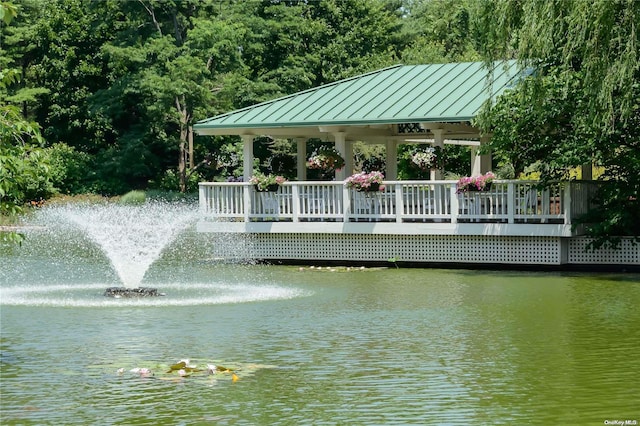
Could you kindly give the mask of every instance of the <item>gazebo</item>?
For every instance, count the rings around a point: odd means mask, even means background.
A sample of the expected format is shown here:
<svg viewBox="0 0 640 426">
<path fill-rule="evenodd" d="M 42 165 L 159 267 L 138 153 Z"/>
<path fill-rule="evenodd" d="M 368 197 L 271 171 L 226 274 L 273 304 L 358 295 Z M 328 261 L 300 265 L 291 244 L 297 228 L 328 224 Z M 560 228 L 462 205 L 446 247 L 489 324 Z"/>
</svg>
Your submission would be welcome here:
<svg viewBox="0 0 640 426">
<path fill-rule="evenodd" d="M 524 264 L 549 265 L 610 263 L 629 263 L 628 257 L 616 258 L 620 252 L 587 254 L 584 249 L 589 241 L 572 221 L 588 209 L 595 183 L 588 181 L 558 182 L 550 187 L 540 188 L 535 181 L 496 180 L 483 191 L 460 191 L 455 181 L 442 180 L 442 170 L 431 171 L 431 179 L 418 181 L 397 180 L 397 155 L 399 143 L 426 143 L 441 147 L 446 144 L 470 145 L 470 174 L 479 175 L 491 169 L 491 157 L 478 149 L 491 135 L 482 135 L 472 121 L 486 102 L 491 102 L 526 75 L 514 60 L 496 63 L 490 70 L 481 62 L 405 66 L 399 65 L 339 81 L 200 121 L 193 128 L 199 135 L 240 135 L 244 143 L 244 182 L 200 182 L 200 206 L 205 217 L 198 223 L 198 231 L 219 235 L 250 235 L 251 253 L 243 253 L 253 258 L 280 261 L 386 262 L 390 258 L 409 263 L 442 264 Z M 294 139 L 297 143 L 297 180 L 284 183 L 274 192 L 263 192 L 251 185 L 254 139 L 259 136 Z M 343 185 L 344 179 L 353 172 L 353 144 L 357 141 L 386 145 L 386 175 L 383 192 L 367 193 Z M 346 163 L 332 181 L 306 181 L 307 141 L 311 138 L 332 141 Z M 230 252 L 222 245 L 217 255 L 229 258 Z"/>
<path fill-rule="evenodd" d="M 491 169 L 490 155 L 477 156 L 477 147 L 487 140 L 471 122 L 486 101 L 494 99 L 518 81 L 521 74 L 515 61 L 497 62 L 491 71 L 481 62 L 437 64 L 405 66 L 398 65 L 322 86 L 203 120 L 194 125 L 194 131 L 201 135 L 240 135 L 244 143 L 244 177 L 247 181 L 251 177 L 253 161 L 253 141 L 255 137 L 263 135 L 297 140 L 298 180 L 306 180 L 306 141 L 311 138 L 330 139 L 346 161 L 345 167 L 337 173 L 336 180 L 343 180 L 353 169 L 352 144 L 356 141 L 384 144 L 386 149 L 387 178 L 394 181 L 397 177 L 397 148 L 399 143 L 430 143 L 435 146 L 447 144 L 471 145 L 471 174 L 480 174 Z M 435 171 L 433 179 L 441 179 L 441 172 Z"/>
</svg>

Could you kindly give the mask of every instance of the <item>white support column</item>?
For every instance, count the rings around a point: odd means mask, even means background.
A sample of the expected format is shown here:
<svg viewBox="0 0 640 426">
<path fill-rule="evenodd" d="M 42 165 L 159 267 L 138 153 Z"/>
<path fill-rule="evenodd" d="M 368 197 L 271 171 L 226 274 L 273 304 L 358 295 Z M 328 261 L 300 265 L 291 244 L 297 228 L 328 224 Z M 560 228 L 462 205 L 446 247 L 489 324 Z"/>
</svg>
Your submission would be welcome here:
<svg viewBox="0 0 640 426">
<path fill-rule="evenodd" d="M 344 132 L 335 132 L 333 134 L 335 142 L 334 143 L 336 149 L 345 160 L 345 167 L 342 169 L 335 172 L 335 180 L 338 181 L 346 179 L 347 175 L 346 176 L 347 170 L 353 170 L 353 154 L 347 152 L 346 136 Z"/>
<path fill-rule="evenodd" d="M 440 147 L 442 150 L 444 147 L 444 129 L 432 129 L 432 133 L 434 134 L 434 147 Z M 439 180 L 443 179 L 444 169 L 433 169 L 431 172 L 431 180 Z"/>
<path fill-rule="evenodd" d="M 486 173 L 487 172 L 492 171 L 492 156 L 491 152 L 486 153 L 488 154 L 481 155 L 481 169 L 482 173 Z M 480 140 L 481 146 L 483 145 L 487 145 L 490 139 L 490 136 L 484 135 L 486 136 L 481 136 Z"/>
<path fill-rule="evenodd" d="M 397 182 L 395 185 L 395 194 L 396 216 L 396 223 L 402 223 L 403 218 L 405 214 L 405 205 L 403 197 L 402 184 Z M 397 177 L 393 179 L 393 180 L 397 180 Z"/>
<path fill-rule="evenodd" d="M 386 180 L 397 180 L 398 170 L 398 164 L 397 155 L 398 143 L 395 141 L 387 141 L 386 144 Z"/>
<path fill-rule="evenodd" d="M 564 189 L 562 193 L 564 209 L 563 213 L 564 215 L 564 225 L 572 225 L 572 214 L 573 216 L 572 210 L 571 187 L 572 187 L 571 182 L 565 182 Z"/>
<path fill-rule="evenodd" d="M 345 166 L 343 167 L 345 178 L 353 173 L 354 166 L 353 155 L 353 145 L 354 145 L 353 141 L 345 141 L 345 148 L 346 156 L 344 157 L 345 161 Z"/>
<path fill-rule="evenodd" d="M 297 151 L 297 177 L 298 181 L 305 181 L 307 174 L 307 169 L 306 165 L 307 161 L 307 140 L 296 139 Z"/>
<path fill-rule="evenodd" d="M 492 158 L 491 154 L 479 155 L 478 151 L 481 149 L 472 145 L 471 152 L 471 176 L 477 176 L 485 173 L 491 171 L 492 165 Z M 481 136 L 480 141 L 480 147 L 481 147 L 490 141 L 488 136 Z"/>
<path fill-rule="evenodd" d="M 254 135 L 242 135 L 243 145 L 243 177 L 245 182 L 249 181 L 253 175 L 253 162 L 254 158 L 253 151 L 253 145 Z"/>
<path fill-rule="evenodd" d="M 471 176 L 478 176 L 482 174 L 481 171 L 481 164 L 480 157 L 478 154 L 478 147 L 476 146 L 471 146 L 471 165 L 470 170 Z"/>
<path fill-rule="evenodd" d="M 451 223 L 456 224 L 458 220 L 459 212 L 459 198 L 457 192 L 455 182 L 449 186 L 450 196 L 450 200 L 451 206 L 450 204 L 451 212 L 450 210 L 451 218 Z"/>
<path fill-rule="evenodd" d="M 515 185 L 513 182 L 509 182 L 507 188 L 507 221 L 511 224 L 515 223 L 515 218 L 514 218 L 516 210 L 516 194 Z"/>
</svg>

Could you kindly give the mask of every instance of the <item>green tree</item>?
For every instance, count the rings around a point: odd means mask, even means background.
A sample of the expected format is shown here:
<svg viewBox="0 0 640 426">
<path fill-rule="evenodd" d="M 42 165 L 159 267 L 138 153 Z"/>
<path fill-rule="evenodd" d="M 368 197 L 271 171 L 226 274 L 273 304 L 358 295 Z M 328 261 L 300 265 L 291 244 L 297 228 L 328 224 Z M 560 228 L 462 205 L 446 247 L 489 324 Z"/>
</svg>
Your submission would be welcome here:
<svg viewBox="0 0 640 426">
<path fill-rule="evenodd" d="M 114 0 L 91 2 L 84 0 L 21 0 L 19 7 L 3 8 L 3 19 L 21 11 L 11 26 L 3 26 L 0 66 L 3 70 L 14 69 L 19 77 L 0 89 L 0 95 L 20 108 L 23 117 L 39 123 L 50 150 L 56 187 L 70 193 L 88 189 L 107 194 L 121 193 L 155 183 L 172 181 L 165 176 L 178 176 L 181 188 L 199 172 L 209 179 L 219 178 L 216 174 L 236 174 L 238 143 L 234 138 L 214 137 L 198 138 L 190 170 L 185 160 L 192 121 L 216 114 L 347 77 L 395 63 L 405 45 L 400 29 L 407 19 L 401 0 L 265 0 L 246 2 L 210 0 L 140 0 L 125 2 Z M 288 154 L 269 146 L 260 162 L 264 163 L 276 153 L 285 159 Z M 77 176 L 82 169 L 89 170 L 84 176 Z M 205 168 L 209 164 L 220 168 Z"/>
<path fill-rule="evenodd" d="M 29 118 L 32 106 L 36 104 L 41 95 L 49 93 L 48 89 L 39 85 L 33 77 L 33 68 L 34 52 L 37 48 L 34 42 L 35 36 L 34 26 L 30 23 L 37 17 L 40 2 L 36 0 L 22 1 L 19 8 L 15 6 L 9 7 L 7 2 L 3 4 L 2 9 L 8 12 L 3 14 L 8 22 L 0 28 L 2 40 L 0 44 L 0 70 L 9 70 L 16 74 L 16 78 L 4 82 L 0 90 L 0 94 L 5 101 L 21 107 L 24 116 Z"/>
<path fill-rule="evenodd" d="M 188 177 L 186 159 L 190 128 L 195 116 L 203 116 L 219 111 L 221 105 L 227 105 L 217 97 L 223 86 L 226 75 L 240 66 L 237 38 L 245 31 L 232 21 L 217 17 L 217 2 L 168 2 L 141 1 L 124 4 L 118 2 L 97 4 L 111 12 L 119 12 L 127 24 L 115 35 L 114 40 L 102 46 L 101 50 L 106 57 L 110 76 L 113 82 L 106 89 L 97 91 L 91 102 L 95 113 L 108 118 L 113 128 L 118 130 L 115 145 L 107 152 L 103 163 L 116 168 L 125 179 L 122 183 L 142 187 L 177 162 L 181 189 L 185 190 Z M 131 28 L 144 28 L 132 33 Z"/>
<path fill-rule="evenodd" d="M 146 1 L 126 2 L 114 1 L 88 2 L 81 0 L 23 0 L 19 8 L 21 13 L 10 28 L 4 25 L 0 69 L 14 68 L 21 77 L 0 89 L 4 99 L 22 107 L 24 116 L 41 124 L 46 139 L 50 144 L 62 143 L 72 149 L 55 150 L 58 177 L 74 175 L 74 170 L 62 172 L 59 166 L 76 164 L 77 154 L 88 155 L 91 182 L 86 179 L 72 179 L 77 188 L 59 182 L 69 193 L 91 188 L 103 193 L 120 193 L 146 186 L 150 180 L 159 180 L 168 169 L 179 170 L 182 183 L 192 171 L 185 168 L 186 147 L 192 116 L 202 117 L 233 108 L 228 98 L 229 88 L 236 79 L 228 71 L 240 64 L 236 39 L 242 36 L 242 29 L 231 21 L 217 19 L 220 1 Z M 204 157 L 203 148 L 196 147 L 196 154 Z M 59 161 L 61 156 L 71 155 L 70 161 Z"/>
<path fill-rule="evenodd" d="M 595 246 L 616 241 L 616 236 L 627 235 L 640 236 L 637 218 L 640 214 L 640 194 L 639 149 L 637 119 L 640 109 L 640 59 L 638 55 L 640 40 L 637 24 L 640 20 L 640 3 L 632 0 L 600 0 L 589 2 L 578 0 L 559 0 L 540 2 L 523 2 L 515 0 L 503 0 L 480 3 L 476 28 L 483 56 L 489 61 L 517 56 L 524 70 L 534 72 L 477 119 L 485 131 L 493 132 L 491 147 L 499 157 L 514 164 L 517 171 L 537 160 L 543 182 L 568 177 L 568 169 L 590 162 L 606 168 L 602 179 L 607 181 L 596 196 L 597 203 L 590 214 L 581 220 L 588 222 L 587 231 L 596 238 Z"/>
<path fill-rule="evenodd" d="M 20 66 L 29 70 L 23 73 L 23 84 L 27 87 L 42 87 L 45 91 L 31 107 L 30 115 L 42 126 L 44 136 L 49 143 L 63 142 L 80 151 L 95 155 L 103 149 L 104 144 L 112 143 L 113 130 L 103 118 L 92 114 L 89 102 L 91 95 L 109 83 L 104 58 L 99 47 L 113 36 L 114 25 L 109 25 L 110 19 L 98 25 L 104 18 L 88 7 L 86 2 L 79 0 L 32 0 L 29 18 L 22 21 L 23 28 L 12 50 L 14 57 L 19 60 Z M 26 50 L 28 54 L 20 54 Z"/>
<path fill-rule="evenodd" d="M 50 195 L 52 188 L 50 184 L 47 166 L 46 157 L 41 147 L 43 141 L 37 124 L 24 119 L 19 109 L 13 105 L 1 104 L 0 109 L 0 214 L 14 215 L 21 212 L 21 207 L 26 201 L 42 196 Z"/>
<path fill-rule="evenodd" d="M 88 102 L 90 96 L 108 83 L 103 58 L 99 50 L 101 44 L 108 39 L 113 31 L 105 28 L 106 24 L 94 25 L 100 19 L 80 0 L 21 0 L 19 7 L 20 13 L 11 25 L 2 29 L 4 39 L 2 61 L 17 71 L 19 78 L 6 85 L 4 100 L 20 107 L 24 118 L 40 123 L 46 144 L 54 147 L 43 152 L 51 164 L 49 172 L 54 187 L 66 193 L 76 193 L 96 188 L 93 158 L 111 141 L 109 136 L 115 133 L 101 117 L 91 113 Z M 56 148 L 65 145 L 65 150 Z"/>
<path fill-rule="evenodd" d="M 46 161 L 41 148 L 42 138 L 37 124 L 28 121 L 24 119 L 18 107 L 0 102 L 0 215 L 7 216 L 16 216 L 22 213 L 22 206 L 27 200 L 32 199 L 41 195 L 46 196 L 53 190 L 49 178 Z M 22 237 L 14 232 L 0 232 L 0 240 L 20 241 Z"/>
<path fill-rule="evenodd" d="M 58 193 L 69 194 L 78 194 L 91 193 L 95 192 L 95 166 L 93 162 L 93 157 L 85 152 L 79 151 L 71 147 L 64 143 L 57 143 L 45 149 L 49 164 L 50 177 L 53 186 Z"/>
<path fill-rule="evenodd" d="M 9 103 L 7 93 L 8 86 L 19 83 L 21 72 L 17 69 L 2 69 L 0 73 L 0 94 L 4 94 L 0 100 L 0 215 L 13 216 L 20 214 L 25 201 L 32 197 L 43 195 L 48 191 L 52 190 L 45 158 L 41 146 L 43 142 L 38 125 L 25 119 L 18 107 Z M 18 15 L 17 8 L 9 3 L 3 1 L 0 5 L 0 18 L 6 26 Z M 14 232 L 0 232 L 0 240 L 20 241 L 22 237 Z"/>
<path fill-rule="evenodd" d="M 402 31 L 402 38 L 406 44 L 402 51 L 402 63 L 413 64 L 473 61 L 479 60 L 480 56 L 475 47 L 477 43 L 473 29 L 473 18 L 477 8 L 478 0 L 442 0 L 438 1 L 424 0 L 415 0 L 406 5 L 407 11 Z"/>
<path fill-rule="evenodd" d="M 351 76 L 396 62 L 397 54 L 394 50 L 398 43 L 397 35 L 401 24 L 399 12 L 400 2 L 376 0 L 346 0 L 296 1 L 264 1 L 240 2 L 235 10 L 236 19 L 241 20 L 248 30 L 241 46 L 242 57 L 250 71 L 246 78 L 256 87 L 271 91 L 269 97 L 296 92 Z"/>
</svg>

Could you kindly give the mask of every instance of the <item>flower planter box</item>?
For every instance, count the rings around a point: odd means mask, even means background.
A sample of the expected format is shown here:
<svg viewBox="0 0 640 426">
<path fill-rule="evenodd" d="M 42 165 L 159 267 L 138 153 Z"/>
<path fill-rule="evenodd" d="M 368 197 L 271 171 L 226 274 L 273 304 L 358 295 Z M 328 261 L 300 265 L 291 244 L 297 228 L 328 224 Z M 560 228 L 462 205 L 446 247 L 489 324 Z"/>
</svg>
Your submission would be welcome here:
<svg viewBox="0 0 640 426">
<path fill-rule="evenodd" d="M 382 183 L 384 176 L 382 173 L 376 171 L 368 173 L 363 172 L 352 175 L 345 180 L 345 185 L 349 188 L 351 188 L 358 192 L 375 192 L 384 190 Z"/>
<path fill-rule="evenodd" d="M 380 191 L 380 184 L 378 183 L 371 183 L 369 187 L 365 187 L 359 188 L 356 190 L 359 192 L 369 193 L 370 192 L 376 192 Z"/>
<path fill-rule="evenodd" d="M 254 185 L 254 188 L 256 192 L 277 192 L 280 186 L 279 184 L 278 184 L 267 185 L 266 189 L 261 189 L 258 185 Z"/>
<path fill-rule="evenodd" d="M 495 178 L 495 176 L 492 172 L 488 172 L 483 175 L 470 177 L 464 177 L 458 180 L 456 187 L 458 193 L 471 192 L 484 192 L 488 191 L 491 187 L 492 182 Z"/>
<path fill-rule="evenodd" d="M 492 187 L 492 183 L 490 182 L 485 184 L 485 187 L 480 189 L 473 185 L 468 187 L 467 192 L 486 192 L 490 191 Z"/>
</svg>

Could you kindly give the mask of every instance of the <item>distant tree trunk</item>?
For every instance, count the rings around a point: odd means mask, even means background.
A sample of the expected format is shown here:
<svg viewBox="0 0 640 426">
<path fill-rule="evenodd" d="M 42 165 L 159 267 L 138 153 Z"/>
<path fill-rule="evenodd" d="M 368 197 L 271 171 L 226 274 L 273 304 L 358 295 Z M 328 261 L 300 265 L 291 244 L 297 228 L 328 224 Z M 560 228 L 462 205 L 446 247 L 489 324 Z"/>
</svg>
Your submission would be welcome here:
<svg viewBox="0 0 640 426">
<path fill-rule="evenodd" d="M 160 24 L 157 20 L 155 14 L 155 12 L 150 2 L 149 6 L 146 5 L 143 0 L 139 0 L 139 2 L 146 10 L 152 19 L 155 26 L 160 36 L 162 36 L 162 30 Z"/>
<path fill-rule="evenodd" d="M 180 131 L 179 154 L 179 161 L 178 168 L 180 192 L 186 192 L 187 188 L 187 158 L 189 154 L 187 149 L 190 131 L 191 131 L 189 124 L 191 117 L 188 111 L 184 97 L 175 97 L 176 105 L 180 118 Z"/>
<path fill-rule="evenodd" d="M 179 188 L 182 193 L 186 192 L 186 152 L 185 145 L 181 139 L 179 147 L 179 165 L 178 169 L 179 177 Z"/>
</svg>

